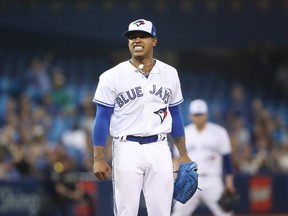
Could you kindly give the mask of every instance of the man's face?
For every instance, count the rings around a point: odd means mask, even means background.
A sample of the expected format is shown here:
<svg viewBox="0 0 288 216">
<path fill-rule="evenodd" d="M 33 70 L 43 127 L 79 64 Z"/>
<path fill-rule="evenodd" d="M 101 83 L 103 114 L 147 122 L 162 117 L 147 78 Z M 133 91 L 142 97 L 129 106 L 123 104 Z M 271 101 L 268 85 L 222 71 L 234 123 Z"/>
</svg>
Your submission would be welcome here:
<svg viewBox="0 0 288 216">
<path fill-rule="evenodd" d="M 153 38 L 150 34 L 143 32 L 133 32 L 129 37 L 129 44 L 128 42 L 129 49 L 133 57 L 148 57 L 153 54 L 153 47 L 156 46 L 157 42 L 157 38 Z"/>
<path fill-rule="evenodd" d="M 207 114 L 193 114 L 195 115 L 191 115 L 192 120 L 193 122 L 196 126 L 200 126 L 200 127 L 206 124 L 207 118 Z"/>
</svg>

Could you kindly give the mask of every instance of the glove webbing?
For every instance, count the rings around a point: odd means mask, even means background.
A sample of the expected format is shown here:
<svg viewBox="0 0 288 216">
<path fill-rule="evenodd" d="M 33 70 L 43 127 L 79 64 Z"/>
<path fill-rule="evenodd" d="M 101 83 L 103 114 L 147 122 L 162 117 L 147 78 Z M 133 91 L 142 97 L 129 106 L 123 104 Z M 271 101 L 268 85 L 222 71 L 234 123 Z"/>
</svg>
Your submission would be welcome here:
<svg viewBox="0 0 288 216">
<path fill-rule="evenodd" d="M 198 187 L 197 188 L 198 190 L 202 191 L 202 189 Z M 172 173 L 178 173 L 178 170 L 177 170 Z M 195 181 L 197 180 L 192 176 L 192 177 L 194 180 Z M 184 184 L 183 188 L 185 186 Z M 187 170 L 186 172 L 188 172 Z"/>
<path fill-rule="evenodd" d="M 172 208 L 174 206 L 177 200 L 173 200 L 172 203 Z M 196 188 L 201 191 L 202 191 L 202 189 L 198 187 Z M 187 181 L 185 185 L 183 185 L 182 190 L 184 188 L 187 183 Z M 190 196 L 191 196 L 191 194 L 189 195 L 188 193 L 188 196 L 187 195 L 186 193 L 186 197 L 189 197 Z M 177 170 L 172 173 L 178 173 L 178 170 Z M 191 177 L 195 180 L 194 181 L 196 180 L 193 176 Z M 186 172 L 188 172 L 187 169 Z M 190 179 L 189 179 L 190 181 L 192 180 Z M 192 193 L 192 191 L 190 192 Z"/>
</svg>

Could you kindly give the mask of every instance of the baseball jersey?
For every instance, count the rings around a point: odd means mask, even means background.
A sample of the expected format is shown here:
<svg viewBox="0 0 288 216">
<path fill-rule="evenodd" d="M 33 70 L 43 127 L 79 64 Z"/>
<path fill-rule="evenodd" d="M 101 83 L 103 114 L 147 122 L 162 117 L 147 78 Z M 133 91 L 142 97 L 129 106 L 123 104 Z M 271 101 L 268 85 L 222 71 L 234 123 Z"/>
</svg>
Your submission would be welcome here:
<svg viewBox="0 0 288 216">
<path fill-rule="evenodd" d="M 188 153 L 192 160 L 197 162 L 198 166 L 198 171 L 199 175 L 203 174 L 208 175 L 222 175 L 223 165 L 222 156 L 231 153 L 231 146 L 229 137 L 226 129 L 219 125 L 207 121 L 205 128 L 199 132 L 194 124 L 190 124 L 185 127 L 186 146 Z M 178 150 L 174 149 L 174 155 L 179 156 Z"/>
<path fill-rule="evenodd" d="M 102 105 L 114 108 L 111 118 L 110 127 L 110 135 L 114 137 L 127 136 L 125 135 L 146 136 L 162 133 L 170 133 L 172 126 L 172 118 L 168 108 L 170 106 L 175 106 L 181 103 L 183 100 L 180 83 L 177 70 L 173 67 L 156 59 L 156 62 L 147 79 L 144 75 L 128 61 L 123 62 L 108 70 L 101 74 L 99 81 L 93 100 L 95 102 Z"/>
</svg>

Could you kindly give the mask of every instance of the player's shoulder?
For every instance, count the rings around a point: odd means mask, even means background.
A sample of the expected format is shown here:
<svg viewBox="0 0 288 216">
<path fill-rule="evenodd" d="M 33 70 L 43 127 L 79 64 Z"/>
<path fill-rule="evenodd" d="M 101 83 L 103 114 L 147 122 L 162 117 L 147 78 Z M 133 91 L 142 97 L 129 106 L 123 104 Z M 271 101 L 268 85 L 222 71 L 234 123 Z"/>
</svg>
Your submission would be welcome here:
<svg viewBox="0 0 288 216">
<path fill-rule="evenodd" d="M 166 71 L 170 71 L 177 72 L 177 69 L 171 65 L 160 60 L 156 59 L 155 58 L 156 62 L 156 66 L 162 68 L 160 69 L 165 69 Z"/>
<path fill-rule="evenodd" d="M 189 124 L 184 127 L 185 132 L 186 131 L 190 131 L 195 129 L 195 125 L 192 123 Z"/>
<path fill-rule="evenodd" d="M 224 132 L 226 132 L 226 129 L 222 126 L 218 124 L 211 122 L 207 122 L 207 127 L 213 130 Z"/>
<path fill-rule="evenodd" d="M 100 79 L 106 79 L 104 78 L 114 77 L 115 79 L 115 75 L 117 75 L 123 68 L 128 66 L 128 61 L 124 61 L 124 62 L 119 63 L 111 68 L 105 71 L 100 75 Z"/>
</svg>

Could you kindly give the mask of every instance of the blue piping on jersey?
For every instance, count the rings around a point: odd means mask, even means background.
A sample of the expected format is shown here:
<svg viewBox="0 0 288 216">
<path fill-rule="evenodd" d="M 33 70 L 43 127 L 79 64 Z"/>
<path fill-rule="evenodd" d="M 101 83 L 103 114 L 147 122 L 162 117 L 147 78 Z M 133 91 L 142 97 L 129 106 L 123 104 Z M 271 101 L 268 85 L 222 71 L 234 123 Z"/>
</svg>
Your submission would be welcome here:
<svg viewBox="0 0 288 216">
<path fill-rule="evenodd" d="M 104 105 L 102 106 L 114 107 L 114 104 L 110 104 L 97 100 L 93 99 L 93 102 L 99 104 Z"/>
<path fill-rule="evenodd" d="M 171 104 L 169 104 L 169 108 L 170 107 L 176 106 L 180 104 L 184 101 L 183 97 L 181 100 L 175 103 Z"/>
</svg>

